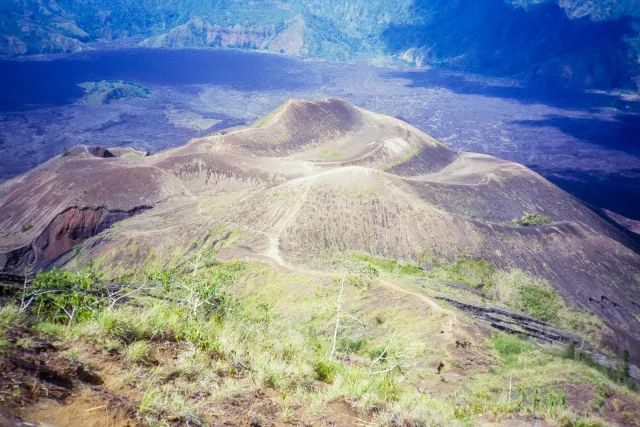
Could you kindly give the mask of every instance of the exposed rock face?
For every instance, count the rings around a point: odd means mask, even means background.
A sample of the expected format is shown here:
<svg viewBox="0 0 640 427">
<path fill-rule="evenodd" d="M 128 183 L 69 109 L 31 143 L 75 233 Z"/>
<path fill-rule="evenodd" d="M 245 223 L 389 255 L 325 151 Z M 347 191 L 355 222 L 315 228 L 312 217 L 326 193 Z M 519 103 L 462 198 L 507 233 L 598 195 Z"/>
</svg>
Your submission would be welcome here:
<svg viewBox="0 0 640 427">
<path fill-rule="evenodd" d="M 308 47 L 306 46 L 305 41 L 306 24 L 301 15 L 300 15 L 295 18 L 293 23 L 285 30 L 280 33 L 269 42 L 268 50 L 286 54 L 304 56 L 309 53 Z"/>
<path fill-rule="evenodd" d="M 209 23 L 201 18 L 197 17 L 192 19 L 187 23 L 179 26 L 164 34 L 149 38 L 139 44 L 144 47 L 184 48 L 193 47 L 212 47 L 258 49 L 265 49 L 276 33 L 273 28 L 266 28 L 247 27 L 240 25 L 221 26 Z"/>
<path fill-rule="evenodd" d="M 304 40 L 306 28 L 306 24 L 301 16 L 297 16 L 290 22 L 284 22 L 285 29 L 280 31 L 276 30 L 275 26 L 267 27 L 248 27 L 240 24 L 224 26 L 213 24 L 200 17 L 192 18 L 188 23 L 178 26 L 167 33 L 149 38 L 140 43 L 142 47 L 165 48 L 214 48 L 218 47 L 265 50 L 292 55 L 308 55 L 308 49 Z"/>
<path fill-rule="evenodd" d="M 455 152 L 411 125 L 397 119 L 367 111 L 333 98 L 319 101 L 291 100 L 252 127 L 235 129 L 192 141 L 187 145 L 150 156 L 127 157 L 124 151 L 80 146 L 0 186 L 0 268 L 10 273 L 31 262 L 43 266 L 86 238 L 95 235 L 122 218 L 137 214 L 99 238 L 100 245 L 86 244 L 82 255 L 89 261 L 99 260 L 102 264 L 132 270 L 150 258 L 162 265 L 192 247 L 192 241 L 206 239 L 212 229 L 233 229 L 243 237 L 237 244 L 253 256 L 283 265 L 311 265 L 326 254 L 355 251 L 416 262 L 423 258 L 453 261 L 460 258 L 483 259 L 501 269 L 520 268 L 549 281 L 566 302 L 593 311 L 617 331 L 617 345 L 632 349 L 632 360 L 638 364 L 640 306 L 634 297 L 640 292 L 640 238 L 564 192 L 524 166 L 485 155 Z M 550 217 L 554 223 L 523 228 L 511 222 L 530 212 Z M 482 220 L 468 212 L 483 212 Z M 541 329 L 541 336 L 555 332 Z"/>
<path fill-rule="evenodd" d="M 438 297 L 450 303 L 460 310 L 472 313 L 476 317 L 486 322 L 493 328 L 500 331 L 512 334 L 528 336 L 538 341 L 563 347 L 573 344 L 582 351 L 587 353 L 602 366 L 617 370 L 621 365 L 619 361 L 609 357 L 578 336 L 561 329 L 554 327 L 520 312 L 493 306 L 467 302 L 446 297 Z M 630 366 L 630 376 L 636 383 L 640 381 L 640 370 L 635 366 Z"/>
<path fill-rule="evenodd" d="M 94 208 L 90 207 L 72 207 L 57 215 L 39 236 L 29 245 L 4 254 L 0 253 L 0 270 L 10 272 L 19 273 L 29 269 L 37 270 L 48 266 L 60 256 L 68 252 L 76 245 L 81 243 L 88 238 L 94 236 L 107 229 L 117 222 L 128 218 L 150 208 L 150 206 L 140 206 L 128 211 L 112 210 L 101 207 Z"/>
</svg>

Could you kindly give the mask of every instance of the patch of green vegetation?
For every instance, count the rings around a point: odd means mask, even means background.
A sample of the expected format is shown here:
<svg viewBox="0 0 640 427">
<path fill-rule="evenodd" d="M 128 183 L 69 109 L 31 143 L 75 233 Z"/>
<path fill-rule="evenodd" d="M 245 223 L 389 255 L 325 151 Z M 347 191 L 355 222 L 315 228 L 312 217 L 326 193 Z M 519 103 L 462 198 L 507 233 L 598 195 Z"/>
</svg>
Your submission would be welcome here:
<svg viewBox="0 0 640 427">
<path fill-rule="evenodd" d="M 434 278 L 459 282 L 480 289 L 491 284 L 495 270 L 491 264 L 484 260 L 459 259 L 452 263 L 437 261 L 428 262 L 432 270 L 430 276 Z"/>
<path fill-rule="evenodd" d="M 169 420 L 180 425 L 197 426 L 207 425 L 201 409 L 197 405 L 190 403 L 185 393 L 155 384 L 151 381 L 150 385 L 142 395 L 138 409 L 143 419 L 150 425 L 165 425 L 165 421 Z"/>
<path fill-rule="evenodd" d="M 314 372 L 318 379 L 326 383 L 331 383 L 334 381 L 340 365 L 337 364 L 337 363 L 318 360 L 313 367 Z"/>
<path fill-rule="evenodd" d="M 354 340 L 344 337 L 346 338 L 341 338 L 338 342 L 338 350 L 344 353 L 360 353 L 366 350 L 367 346 L 367 340 L 363 339 L 358 339 Z"/>
<path fill-rule="evenodd" d="M 351 260 L 367 264 L 360 276 L 353 275 L 349 277 L 366 277 L 375 278 L 380 271 L 393 274 L 426 277 L 463 283 L 478 289 L 488 298 L 499 301 L 511 307 L 525 312 L 536 318 L 555 325 L 564 327 L 581 334 L 596 343 L 605 325 L 593 315 L 575 308 L 567 308 L 562 299 L 547 282 L 535 278 L 519 269 L 508 271 L 496 270 L 491 264 L 484 260 L 460 259 L 453 262 L 446 262 L 435 260 L 427 261 L 429 272 L 424 270 L 416 264 L 405 264 L 392 259 L 377 257 L 362 253 L 350 253 Z M 357 280 L 350 279 L 355 286 Z"/>
<path fill-rule="evenodd" d="M 567 374 L 592 378 L 600 373 L 582 363 L 541 349 L 537 344 L 512 336 L 495 334 L 488 343 L 501 358 L 490 358 L 490 372 L 472 372 L 453 400 L 441 399 L 419 392 L 418 386 L 440 387 L 439 376 L 424 367 L 424 362 L 442 357 L 441 348 L 424 339 L 427 333 L 437 337 L 444 321 L 440 314 L 405 315 L 413 306 L 402 297 L 391 304 L 378 303 L 389 295 L 381 286 L 367 286 L 381 272 L 403 275 L 426 275 L 417 266 L 361 254 L 351 256 L 361 270 L 332 277 L 310 277 L 291 274 L 281 275 L 265 265 L 219 261 L 214 254 L 227 230 L 216 230 L 204 245 L 194 242 L 188 255 L 171 267 L 157 267 L 110 283 L 110 293 L 104 293 L 102 276 L 87 270 L 39 273 L 37 289 L 60 289 L 62 294 L 85 289 L 98 301 L 88 312 L 71 322 L 57 312 L 57 301 L 47 299 L 30 305 L 22 315 L 18 307 L 7 305 L 0 311 L 0 334 L 6 324 L 25 323 L 27 314 L 37 329 L 67 339 L 87 341 L 108 351 L 132 370 L 124 381 L 141 395 L 138 412 L 145 423 L 162 425 L 167 422 L 194 425 L 206 424 L 209 408 L 224 400 L 262 388 L 274 388 L 282 398 L 284 408 L 325 408 L 326 403 L 341 399 L 368 413 L 377 425 L 429 425 L 456 425 L 488 412 L 533 416 L 556 423 L 564 416 L 578 417 L 566 405 L 554 385 Z M 441 269 L 493 290 L 495 273 L 487 263 L 465 261 Z M 158 356 L 167 340 L 177 352 L 166 365 Z M 468 370 L 469 364 L 462 353 L 446 365 Z M 342 311 L 336 316 L 340 294 Z"/>
<path fill-rule="evenodd" d="M 322 154 L 325 158 L 334 159 L 338 159 L 342 158 L 342 153 L 337 151 L 332 151 L 324 150 L 323 149 Z"/>
<path fill-rule="evenodd" d="M 514 269 L 509 272 L 501 271 L 496 271 L 492 276 L 491 284 L 482 290 L 486 295 L 491 296 L 512 307 L 528 313 L 532 316 L 555 325 L 559 325 L 560 321 L 560 314 L 561 310 L 566 310 L 562 299 L 555 292 L 547 282 L 534 278 L 519 269 Z"/>
<path fill-rule="evenodd" d="M 101 309 L 105 301 L 104 297 L 107 293 L 106 284 L 101 281 L 95 271 L 89 269 L 71 272 L 54 268 L 47 272 L 40 271 L 24 288 L 19 296 L 21 303 L 22 311 L 28 310 L 36 313 L 40 318 L 50 321 L 70 324 L 76 321 L 90 317 L 93 313 Z"/>
<path fill-rule="evenodd" d="M 255 122 L 250 127 L 257 128 L 263 127 L 268 123 L 279 113 L 283 110 L 286 104 L 282 104 L 274 110 L 272 111 L 268 114 Z"/>
<path fill-rule="evenodd" d="M 369 269 L 376 274 L 378 270 L 384 271 L 388 273 L 407 275 L 414 275 L 419 276 L 425 274 L 418 265 L 399 262 L 393 259 L 378 257 L 363 253 L 351 253 L 350 256 L 354 261 L 366 263 Z"/>
<path fill-rule="evenodd" d="M 637 391 L 637 384 L 630 380 L 630 353 L 628 349 L 623 350 L 622 360 L 618 367 L 604 366 L 599 363 L 595 360 L 590 352 L 585 352 L 573 343 L 569 343 L 563 350 L 562 355 L 565 359 L 575 360 L 601 373 L 614 383 L 627 386 L 629 389 Z M 598 383 L 598 388 L 607 385 L 603 383 Z"/>
<path fill-rule="evenodd" d="M 562 419 L 567 407 L 567 400 L 566 395 L 563 391 L 550 389 L 545 390 L 536 387 L 530 388 L 520 385 L 517 390 L 513 390 L 508 395 L 507 399 L 501 398 L 490 393 L 478 393 L 472 396 L 466 397 L 463 405 L 459 405 L 454 411 L 456 418 L 465 421 L 469 421 L 472 416 L 487 413 L 513 413 L 525 415 L 543 412 L 551 419 Z M 577 424 L 567 424 L 573 426 Z"/>
<path fill-rule="evenodd" d="M 149 360 L 149 353 L 150 347 L 148 343 L 144 341 L 136 341 L 128 346 L 126 349 L 126 358 L 130 361 L 136 363 L 147 363 Z"/>
<path fill-rule="evenodd" d="M 13 327 L 20 325 L 24 322 L 24 315 L 21 311 L 19 307 L 13 304 L 7 304 L 0 309 L 0 341 L 5 341 L 8 337 L 8 330 Z"/>
<path fill-rule="evenodd" d="M 513 223 L 520 226 L 530 227 L 531 226 L 536 226 L 552 224 L 553 220 L 545 216 L 538 214 L 526 214 L 519 219 L 513 219 Z"/>
<path fill-rule="evenodd" d="M 79 103 L 91 106 L 98 106 L 131 98 L 141 98 L 146 99 L 150 97 L 151 93 L 149 89 L 143 86 L 133 83 L 120 80 L 104 80 L 95 82 L 85 82 L 78 85 L 85 90 L 85 94 Z"/>
<path fill-rule="evenodd" d="M 501 368 L 492 368 L 487 372 L 479 375 L 463 387 L 458 394 L 454 412 L 457 419 L 466 422 L 471 422 L 477 415 L 489 413 L 499 416 L 505 414 L 527 417 L 537 414 L 554 425 L 581 426 L 603 426 L 609 424 L 597 415 L 576 414 L 568 404 L 567 382 L 580 384 L 580 387 L 591 388 L 597 396 L 604 395 L 608 396 L 598 400 L 604 405 L 604 399 L 610 397 L 614 388 L 620 392 L 622 387 L 610 381 L 597 369 L 581 362 L 563 359 L 552 351 L 525 339 L 516 336 L 494 333 L 490 341 L 491 346 L 499 353 L 504 364 Z M 598 389 L 609 390 L 606 394 L 600 393 Z M 596 414 L 600 408 L 594 408 Z"/>
<path fill-rule="evenodd" d="M 466 215 L 470 218 L 474 219 L 481 218 L 481 215 L 476 211 L 472 209 L 470 209 L 466 211 Z"/>
<path fill-rule="evenodd" d="M 81 252 L 82 248 L 82 244 L 77 244 L 72 247 L 72 252 L 74 256 L 77 255 Z"/>
<path fill-rule="evenodd" d="M 520 299 L 519 304 L 523 310 L 529 313 L 534 317 L 547 322 L 558 323 L 558 312 L 563 306 L 561 298 L 550 288 L 533 284 L 527 284 L 520 287 Z"/>
<path fill-rule="evenodd" d="M 413 149 L 409 152 L 402 158 L 395 161 L 383 167 L 383 170 L 390 170 L 407 162 L 417 155 L 421 152 L 422 147 L 418 147 Z"/>
<path fill-rule="evenodd" d="M 337 337 L 335 358 L 330 359 L 332 339 L 327 327 L 335 322 L 335 305 L 341 279 L 326 288 L 321 286 L 309 302 L 298 301 L 297 305 L 307 304 L 296 316 L 305 315 L 292 323 L 290 292 L 283 293 L 287 282 L 299 283 L 308 279 L 279 277 L 267 267 L 235 262 L 206 261 L 205 249 L 196 245 L 188 262 L 181 263 L 182 267 L 154 269 L 138 279 L 132 276 L 120 282 L 122 299 L 115 301 L 108 295 L 93 294 L 100 301 L 91 312 L 70 322 L 58 316 L 54 300 L 43 300 L 28 311 L 38 323 L 34 328 L 67 339 L 82 339 L 120 356 L 136 373 L 126 380 L 141 392 L 139 412 L 146 422 L 159 423 L 171 416 L 175 420 L 203 420 L 200 408 L 190 396 L 213 383 L 218 384 L 210 399 L 217 401 L 237 393 L 244 377 L 263 387 L 272 387 L 297 404 L 314 401 L 322 405 L 341 396 L 364 408 L 395 419 L 398 413 L 413 413 L 414 399 L 405 391 L 403 361 L 413 354 L 424 354 L 412 345 L 404 345 L 402 351 L 387 348 L 389 337 L 373 337 L 372 348 L 383 348 L 374 358 L 370 358 L 369 337 L 364 337 L 360 328 L 376 329 L 380 323 L 373 318 L 362 318 L 349 310 L 341 318 Z M 178 357 L 174 368 L 176 379 L 168 380 L 167 373 L 154 367 L 158 361 L 152 360 L 153 348 L 164 340 L 190 343 Z M 68 283 L 74 283 L 86 273 L 55 271 L 38 275 L 39 283 L 53 283 L 66 289 Z M 362 290 L 345 282 L 345 295 L 360 295 Z M 92 284 L 81 289 L 101 289 L 100 275 L 94 275 Z M 189 380 L 188 390 L 179 378 Z M 396 321 L 384 320 L 385 325 L 393 325 Z M 38 318 L 38 310 L 49 315 Z M 377 374 L 372 364 L 383 372 Z"/>
<path fill-rule="evenodd" d="M 490 343 L 498 352 L 506 362 L 512 362 L 516 360 L 517 356 L 523 353 L 537 350 L 540 348 L 537 344 L 517 336 L 493 332 Z"/>
<path fill-rule="evenodd" d="M 430 278 L 453 281 L 463 283 L 481 290 L 486 298 L 503 303 L 510 307 L 527 313 L 536 318 L 570 330 L 583 336 L 593 343 L 599 343 L 601 337 L 608 329 L 599 318 L 592 313 L 580 309 L 576 307 L 567 307 L 562 299 L 545 280 L 536 278 L 521 270 L 515 269 L 508 271 L 498 270 L 484 260 L 475 260 L 461 259 L 451 263 L 439 261 L 431 261 L 427 262 L 431 271 L 425 274 Z"/>
</svg>

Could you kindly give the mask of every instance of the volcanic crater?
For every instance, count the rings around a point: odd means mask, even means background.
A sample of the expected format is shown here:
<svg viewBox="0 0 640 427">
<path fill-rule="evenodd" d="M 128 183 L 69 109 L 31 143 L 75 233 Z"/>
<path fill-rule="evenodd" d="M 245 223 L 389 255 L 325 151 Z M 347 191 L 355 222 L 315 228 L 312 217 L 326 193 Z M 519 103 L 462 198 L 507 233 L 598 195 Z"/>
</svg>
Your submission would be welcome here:
<svg viewBox="0 0 640 427">
<path fill-rule="evenodd" d="M 355 251 L 412 262 L 428 259 L 483 259 L 502 269 L 520 268 L 547 280 L 566 302 L 594 312 L 616 331 L 613 349 L 634 348 L 632 362 L 640 365 L 640 306 L 633 299 L 640 291 L 640 237 L 611 219 L 606 212 L 581 202 L 522 165 L 481 154 L 456 152 L 418 129 L 398 119 L 363 110 L 336 98 L 315 101 L 291 100 L 252 126 L 232 129 L 193 140 L 184 146 L 149 155 L 124 149 L 77 146 L 30 171 L 0 185 L 0 272 L 14 275 L 68 261 L 75 245 L 84 244 L 72 263 L 80 264 L 92 262 L 110 266 L 114 272 L 152 262 L 161 263 L 189 250 L 191 242 L 206 240 L 213 230 L 224 228 L 239 232 L 236 246 L 222 249 L 236 256 L 262 260 L 283 268 L 317 268 L 325 254 Z M 525 228 L 512 221 L 532 213 L 550 218 L 554 222 Z"/>
</svg>

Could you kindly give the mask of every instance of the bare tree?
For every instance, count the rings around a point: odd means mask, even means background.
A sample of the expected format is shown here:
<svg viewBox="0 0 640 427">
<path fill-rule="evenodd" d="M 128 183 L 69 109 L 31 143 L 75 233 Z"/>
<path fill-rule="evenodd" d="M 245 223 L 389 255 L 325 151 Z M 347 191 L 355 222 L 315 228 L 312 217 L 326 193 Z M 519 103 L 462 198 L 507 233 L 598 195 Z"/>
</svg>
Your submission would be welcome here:
<svg viewBox="0 0 640 427">
<path fill-rule="evenodd" d="M 338 297 L 336 322 L 334 330 L 332 348 L 330 356 L 328 361 L 333 361 L 334 354 L 336 349 L 337 335 L 340 324 L 341 312 L 341 301 L 344 289 L 345 282 L 346 276 L 346 271 L 343 275 L 341 282 L 341 287 L 340 292 Z"/>
</svg>

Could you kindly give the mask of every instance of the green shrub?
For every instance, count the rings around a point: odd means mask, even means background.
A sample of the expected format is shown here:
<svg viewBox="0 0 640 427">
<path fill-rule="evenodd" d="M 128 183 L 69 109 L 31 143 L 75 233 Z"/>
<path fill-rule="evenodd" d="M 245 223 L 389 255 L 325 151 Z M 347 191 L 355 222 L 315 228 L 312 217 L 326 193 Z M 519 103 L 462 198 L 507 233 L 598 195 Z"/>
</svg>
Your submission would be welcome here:
<svg viewBox="0 0 640 427">
<path fill-rule="evenodd" d="M 205 322 L 194 319 L 189 319 L 184 321 L 183 327 L 176 333 L 176 338 L 185 340 L 191 342 L 196 345 L 199 349 L 213 353 L 220 353 L 222 347 L 217 335 L 217 329 L 209 322 Z"/>
<path fill-rule="evenodd" d="M 476 288 L 482 288 L 491 284 L 493 275 L 495 270 L 491 264 L 484 260 L 459 259 L 452 263 L 436 261 L 431 261 L 432 269 L 432 276 L 435 278 L 460 282 Z"/>
<path fill-rule="evenodd" d="M 380 358 L 379 361 L 382 363 L 386 362 L 388 354 L 386 352 L 383 356 L 383 354 L 385 351 L 385 347 L 381 346 L 373 349 L 369 352 L 369 357 L 373 360 Z"/>
<path fill-rule="evenodd" d="M 563 357 L 567 359 L 575 359 L 576 357 L 576 348 L 574 343 L 573 342 L 568 344 L 565 348 L 563 352 Z"/>
<path fill-rule="evenodd" d="M 392 373 L 389 373 L 383 378 L 377 382 L 376 386 L 382 398 L 386 402 L 394 402 L 399 400 L 402 390 L 400 386 L 397 383 Z"/>
<path fill-rule="evenodd" d="M 630 376 L 630 366 L 631 368 L 630 359 L 630 353 L 628 349 L 623 350 L 623 358 L 619 374 L 619 381 L 621 382 L 625 382 L 629 380 Z"/>
<path fill-rule="evenodd" d="M 534 283 L 535 284 L 525 284 L 520 289 L 520 300 L 519 304 L 522 309 L 538 319 L 552 323 L 557 323 L 559 310 L 563 307 L 562 301 L 558 295 L 551 289 Z"/>
<path fill-rule="evenodd" d="M 140 333 L 125 313 L 108 310 L 104 310 L 97 314 L 95 318 L 95 321 L 98 326 L 100 336 L 109 339 L 114 339 L 125 344 L 130 344 L 138 339 L 142 338 Z"/>
<path fill-rule="evenodd" d="M 551 219 L 545 216 L 537 214 L 525 214 L 522 218 L 513 220 L 513 223 L 517 225 L 526 227 L 552 224 L 553 222 Z"/>
<path fill-rule="evenodd" d="M 338 343 L 338 350 L 342 352 L 358 353 L 364 350 L 367 345 L 367 341 L 363 339 L 353 340 L 346 338 L 341 338 Z"/>
<path fill-rule="evenodd" d="M 23 324 L 25 320 L 24 314 L 20 312 L 19 307 L 10 304 L 0 308 L 0 355 L 7 349 L 11 347 L 11 342 L 6 338 L 10 338 L 8 333 L 11 328 L 17 327 Z"/>
<path fill-rule="evenodd" d="M 106 293 L 106 288 L 92 270 L 84 270 L 72 272 L 54 268 L 47 272 L 39 272 L 31 281 L 27 287 L 19 296 L 24 307 L 29 309 L 45 320 L 56 322 L 69 323 L 78 320 L 86 319 L 103 306 L 103 297 Z"/>
<path fill-rule="evenodd" d="M 514 308 L 525 312 L 541 320 L 555 324 L 559 324 L 559 313 L 565 308 L 562 299 L 556 294 L 548 283 L 542 280 L 536 279 L 519 269 L 514 269 L 508 272 L 502 271 L 496 271 L 492 278 L 492 285 L 485 288 L 483 290 L 487 296 L 494 297 L 500 301 Z"/>
<path fill-rule="evenodd" d="M 153 269 L 147 273 L 147 280 L 153 282 L 157 282 L 161 283 L 164 287 L 168 287 L 172 283 L 174 275 L 178 273 L 175 270 L 167 268 L 156 268 L 158 269 Z"/>
<path fill-rule="evenodd" d="M 409 275 L 419 275 L 423 274 L 423 270 L 417 265 L 413 264 L 400 264 L 399 267 L 399 272 L 400 274 Z"/>
<path fill-rule="evenodd" d="M 322 154 L 325 158 L 334 159 L 339 159 L 342 157 L 342 153 L 338 151 L 333 151 L 323 150 Z"/>
<path fill-rule="evenodd" d="M 340 365 L 334 362 L 322 361 L 317 361 L 313 366 L 314 372 L 317 379 L 326 383 L 331 383 L 334 381 L 339 369 Z"/>
</svg>

